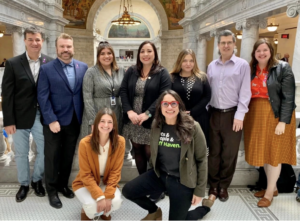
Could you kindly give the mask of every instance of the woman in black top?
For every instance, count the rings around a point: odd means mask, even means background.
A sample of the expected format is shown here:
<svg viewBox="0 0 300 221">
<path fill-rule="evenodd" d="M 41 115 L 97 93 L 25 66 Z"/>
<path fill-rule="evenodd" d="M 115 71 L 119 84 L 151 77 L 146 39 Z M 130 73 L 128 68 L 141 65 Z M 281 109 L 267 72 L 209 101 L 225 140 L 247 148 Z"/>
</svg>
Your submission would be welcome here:
<svg viewBox="0 0 300 221">
<path fill-rule="evenodd" d="M 206 107 L 211 98 L 211 89 L 205 73 L 200 71 L 198 67 L 196 59 L 195 54 L 192 49 L 183 49 L 180 53 L 174 66 L 174 68 L 171 72 L 172 86 L 172 90 L 176 91 L 180 96 L 184 103 L 187 111 L 200 125 L 205 135 L 206 140 L 209 147 L 208 130 L 209 132 L 209 114 Z"/>
<path fill-rule="evenodd" d="M 160 65 L 156 48 L 154 44 L 148 41 L 144 41 L 140 46 L 138 50 L 137 64 L 129 68 L 126 72 L 120 88 L 120 94 L 122 103 L 124 124 L 123 133 L 124 137 L 131 140 L 135 156 L 136 164 L 139 174 L 146 172 L 147 168 L 147 161 L 149 161 L 150 155 L 150 130 L 155 109 L 157 99 L 161 93 L 171 87 L 171 80 L 168 71 Z"/>
</svg>

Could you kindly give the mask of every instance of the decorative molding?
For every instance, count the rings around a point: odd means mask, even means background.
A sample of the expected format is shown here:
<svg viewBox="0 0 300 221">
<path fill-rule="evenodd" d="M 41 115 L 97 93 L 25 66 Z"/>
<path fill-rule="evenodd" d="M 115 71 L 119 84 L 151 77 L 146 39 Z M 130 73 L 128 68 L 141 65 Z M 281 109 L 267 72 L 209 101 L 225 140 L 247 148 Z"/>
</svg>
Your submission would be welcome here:
<svg viewBox="0 0 300 221">
<path fill-rule="evenodd" d="M 216 30 L 211 30 L 209 36 L 212 37 L 218 37 L 218 35 L 219 35 L 222 30 L 223 32 L 223 29 L 214 29 Z"/>
<path fill-rule="evenodd" d="M 292 4 L 287 6 L 287 10 L 286 13 L 288 17 L 293 18 L 297 16 L 299 13 L 300 15 L 300 0 L 298 0 L 297 3 Z"/>
<path fill-rule="evenodd" d="M 202 34 L 197 36 L 197 40 L 200 41 L 204 39 L 207 41 L 210 41 L 211 40 L 211 36 L 208 34 Z"/>
<path fill-rule="evenodd" d="M 262 29 L 268 28 L 267 27 L 267 18 L 260 19 L 258 18 L 249 18 L 251 19 L 247 19 L 240 21 L 236 22 L 236 27 L 235 25 L 236 30 L 238 30 L 249 29 L 251 26 L 256 25 L 260 27 Z"/>
<path fill-rule="evenodd" d="M 24 27 L 12 26 L 6 26 L 6 30 L 5 33 L 10 34 L 12 34 L 16 32 L 20 35 L 22 35 L 24 31 L 25 28 Z"/>
</svg>

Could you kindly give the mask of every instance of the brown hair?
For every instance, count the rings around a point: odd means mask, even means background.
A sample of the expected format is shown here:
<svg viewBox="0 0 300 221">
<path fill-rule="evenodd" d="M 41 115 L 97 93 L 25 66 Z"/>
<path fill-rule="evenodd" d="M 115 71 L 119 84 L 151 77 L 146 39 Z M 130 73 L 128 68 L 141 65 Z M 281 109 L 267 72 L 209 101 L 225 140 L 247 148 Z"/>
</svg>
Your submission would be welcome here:
<svg viewBox="0 0 300 221">
<path fill-rule="evenodd" d="M 250 62 L 251 73 L 255 73 L 256 71 L 256 67 L 258 63 L 257 59 L 255 57 L 255 52 L 260 45 L 262 44 L 266 44 L 268 46 L 271 55 L 266 68 L 268 70 L 275 65 L 278 64 L 278 60 L 276 59 L 274 49 L 272 45 L 268 40 L 263 38 L 264 39 L 261 39 L 257 40 L 253 47 L 253 50 L 251 54 L 251 58 L 252 58 Z"/>
<path fill-rule="evenodd" d="M 41 30 L 41 29 L 35 26 L 31 26 L 27 28 L 24 30 L 23 36 L 24 34 L 24 39 L 26 39 L 26 35 L 29 33 L 30 34 L 35 34 L 39 33 L 40 34 L 42 39 L 46 38 L 45 37 L 45 35 Z"/>
<path fill-rule="evenodd" d="M 203 72 L 201 72 L 199 68 L 197 63 L 195 54 L 193 50 L 191 49 L 183 49 L 179 54 L 176 62 L 173 69 L 170 73 L 173 78 L 173 74 L 179 73 L 181 72 L 181 68 L 183 61 L 187 55 L 191 55 L 194 61 L 194 67 L 192 71 L 192 74 L 199 78 L 200 80 L 205 81 L 207 78 L 206 74 Z"/>
<path fill-rule="evenodd" d="M 65 33 L 61 33 L 56 39 L 55 41 L 55 45 L 57 48 L 57 43 L 58 39 L 69 39 L 73 41 L 73 39 L 69 34 Z"/>
<path fill-rule="evenodd" d="M 112 117 L 113 123 L 113 128 L 109 135 L 110 142 L 112 147 L 112 149 L 111 156 L 114 153 L 118 145 L 118 128 L 117 119 L 115 113 L 109 108 L 104 108 L 100 110 L 99 110 L 94 121 L 92 135 L 90 141 L 92 149 L 95 153 L 100 154 L 99 146 L 100 144 L 100 135 L 99 131 L 98 126 L 103 115 L 107 115 L 106 114 Z"/>
<path fill-rule="evenodd" d="M 155 46 L 152 42 L 148 41 L 144 41 L 139 47 L 137 57 L 137 62 L 136 64 L 137 70 L 140 76 L 143 77 L 142 74 L 143 64 L 140 59 L 140 54 L 142 49 L 144 45 L 149 44 L 150 44 L 154 52 L 154 59 L 153 64 L 150 70 L 149 75 L 154 74 L 158 72 L 163 68 L 160 63 L 158 56 L 157 50 Z"/>
<path fill-rule="evenodd" d="M 101 71 L 104 72 L 104 70 L 99 60 L 99 57 L 102 51 L 102 50 L 106 49 L 106 48 L 110 50 L 113 56 L 113 62 L 111 63 L 111 67 L 113 71 L 117 71 L 119 70 L 115 57 L 114 51 L 112 47 L 109 43 L 105 41 L 106 42 L 100 42 L 97 48 L 97 61 L 96 63 Z"/>
<path fill-rule="evenodd" d="M 179 112 L 177 116 L 176 129 L 176 133 L 179 138 L 183 143 L 187 143 L 191 142 L 192 138 L 192 134 L 194 129 L 194 121 L 192 117 L 185 112 L 186 111 L 185 106 L 182 100 L 178 94 L 175 91 L 171 90 L 165 90 L 160 96 L 157 101 L 155 115 L 152 127 L 154 128 L 158 128 L 165 124 L 165 118 L 161 110 L 161 101 L 163 101 L 164 96 L 169 94 L 170 95 L 177 101 L 179 102 Z"/>
</svg>

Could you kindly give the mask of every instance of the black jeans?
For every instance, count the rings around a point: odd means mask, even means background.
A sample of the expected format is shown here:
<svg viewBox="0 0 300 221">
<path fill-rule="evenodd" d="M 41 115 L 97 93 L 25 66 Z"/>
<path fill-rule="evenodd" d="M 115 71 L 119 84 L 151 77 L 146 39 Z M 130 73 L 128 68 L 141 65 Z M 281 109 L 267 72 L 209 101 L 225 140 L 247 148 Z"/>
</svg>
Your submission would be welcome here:
<svg viewBox="0 0 300 221">
<path fill-rule="evenodd" d="M 150 200 L 147 196 L 148 195 L 162 192 L 167 191 L 169 195 L 170 204 L 169 215 L 169 220 L 185 220 L 189 209 L 190 208 L 194 190 L 193 188 L 189 188 L 181 184 L 179 178 L 169 176 L 165 173 L 161 173 L 160 177 L 158 178 L 153 169 L 142 174 L 125 185 L 122 191 L 124 197 L 137 204 L 141 207 L 146 210 L 150 213 L 154 213 L 158 208 L 155 203 Z"/>
</svg>

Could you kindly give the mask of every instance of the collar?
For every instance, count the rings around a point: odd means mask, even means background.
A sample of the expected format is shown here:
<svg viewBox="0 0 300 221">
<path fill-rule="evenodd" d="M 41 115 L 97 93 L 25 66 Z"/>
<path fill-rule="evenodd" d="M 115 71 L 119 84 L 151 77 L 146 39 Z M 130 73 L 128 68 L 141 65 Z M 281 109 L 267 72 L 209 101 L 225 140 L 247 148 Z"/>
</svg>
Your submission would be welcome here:
<svg viewBox="0 0 300 221">
<path fill-rule="evenodd" d="M 231 62 L 236 63 L 237 59 L 237 58 L 234 53 L 233 54 L 229 60 L 225 62 L 225 63 L 229 61 L 233 61 Z M 220 55 L 219 59 L 216 60 L 216 63 L 223 64 L 221 57 Z"/>
<path fill-rule="evenodd" d="M 30 58 L 27 51 L 26 52 L 26 56 L 28 61 L 33 61 L 35 60 L 30 59 Z M 41 54 L 40 52 L 39 57 L 39 58 L 35 61 L 40 60 L 38 59 L 41 58 Z"/>
<path fill-rule="evenodd" d="M 261 72 L 261 70 L 259 66 L 260 65 L 256 65 L 256 70 L 260 72 Z M 268 71 L 266 67 L 262 70 L 264 73 Z"/>
<path fill-rule="evenodd" d="M 73 58 L 69 64 L 64 63 L 64 62 L 59 59 L 58 59 L 61 64 L 63 68 L 67 66 L 69 66 L 74 67 L 74 63 Z"/>
</svg>

